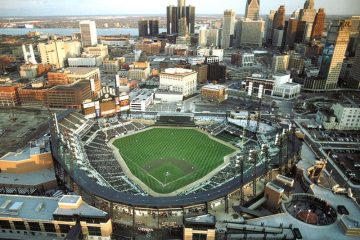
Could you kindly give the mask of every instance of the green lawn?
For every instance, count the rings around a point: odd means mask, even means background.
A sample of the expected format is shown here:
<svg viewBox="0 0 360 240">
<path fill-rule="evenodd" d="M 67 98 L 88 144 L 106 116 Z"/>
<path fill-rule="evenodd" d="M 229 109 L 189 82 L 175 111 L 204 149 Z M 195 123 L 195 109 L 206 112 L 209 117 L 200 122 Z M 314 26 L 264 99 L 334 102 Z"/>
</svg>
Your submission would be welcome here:
<svg viewBox="0 0 360 240">
<path fill-rule="evenodd" d="M 131 171 L 136 176 L 155 192 L 162 193 L 170 193 L 191 183 L 203 177 L 220 165 L 224 162 L 224 157 L 234 152 L 235 150 L 212 139 L 206 135 L 194 129 L 153 128 L 149 130 L 129 136 L 115 140 L 113 144 L 118 148 L 121 155 Z"/>
</svg>

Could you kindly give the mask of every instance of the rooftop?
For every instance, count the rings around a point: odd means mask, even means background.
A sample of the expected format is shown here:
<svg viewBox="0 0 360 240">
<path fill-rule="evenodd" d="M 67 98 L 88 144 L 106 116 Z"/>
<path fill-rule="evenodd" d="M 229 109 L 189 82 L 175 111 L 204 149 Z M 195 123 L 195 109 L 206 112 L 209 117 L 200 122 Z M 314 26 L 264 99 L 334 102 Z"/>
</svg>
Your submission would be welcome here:
<svg viewBox="0 0 360 240">
<path fill-rule="evenodd" d="M 20 174 L 6 173 L 2 172 L 0 176 L 0 184 L 11 185 L 36 186 L 47 182 L 48 182 L 56 180 L 55 176 L 54 169 L 50 168 L 52 169 L 45 169 L 40 171 L 34 172 L 29 172 L 24 174 Z"/>
<path fill-rule="evenodd" d="M 100 68 L 95 68 L 79 67 L 70 67 L 65 69 L 66 70 L 70 71 L 70 74 L 81 75 L 85 75 L 90 73 L 94 71 L 98 71 L 99 69 Z"/>
<path fill-rule="evenodd" d="M 207 85 L 203 87 L 203 89 L 212 90 L 221 90 L 226 88 L 226 87 L 222 85 L 218 85 L 210 84 L 211 85 Z"/>
<path fill-rule="evenodd" d="M 186 76 L 196 73 L 196 72 L 192 71 L 194 70 L 179 68 L 168 68 L 162 73 L 164 74 L 168 74 L 180 76 Z"/>
<path fill-rule="evenodd" d="M 78 215 L 99 217 L 103 217 L 107 216 L 107 213 L 82 202 L 78 208 L 72 209 L 66 209 L 59 207 L 59 203 L 73 199 L 81 200 L 81 196 L 65 196 L 61 199 L 49 197 L 21 196 L 17 195 L 0 195 L 0 218 L 7 218 L 10 216 L 13 218 L 19 218 L 33 220 L 54 220 L 53 214 L 60 215 Z"/>
</svg>

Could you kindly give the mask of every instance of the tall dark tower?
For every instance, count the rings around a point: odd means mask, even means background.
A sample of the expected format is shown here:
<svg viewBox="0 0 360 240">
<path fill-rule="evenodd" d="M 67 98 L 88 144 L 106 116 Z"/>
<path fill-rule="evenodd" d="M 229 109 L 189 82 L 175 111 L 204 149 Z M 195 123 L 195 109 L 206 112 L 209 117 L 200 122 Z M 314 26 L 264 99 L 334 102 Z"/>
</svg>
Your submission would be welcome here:
<svg viewBox="0 0 360 240">
<path fill-rule="evenodd" d="M 174 34 L 178 33 L 178 8 L 175 6 L 171 5 L 167 7 L 167 34 Z"/>
<path fill-rule="evenodd" d="M 190 5 L 185 7 L 186 11 L 185 16 L 187 20 L 188 30 L 190 34 L 194 34 L 195 32 L 195 6 L 192 6 Z"/>
<path fill-rule="evenodd" d="M 148 32 L 148 21 L 146 20 L 140 20 L 138 23 L 139 37 L 145 37 L 149 35 Z"/>
<path fill-rule="evenodd" d="M 149 20 L 149 32 L 150 34 L 148 35 L 153 36 L 157 36 L 159 33 L 159 20 Z"/>
<path fill-rule="evenodd" d="M 315 17 L 311 34 L 311 40 L 317 39 L 315 40 L 321 39 L 324 29 L 325 24 L 325 20 L 326 14 L 324 9 L 322 8 L 320 8 L 317 13 Z"/>
<path fill-rule="evenodd" d="M 260 0 L 247 0 L 245 16 L 245 18 L 251 19 L 251 20 L 255 21 L 259 20 L 260 6 Z"/>
</svg>

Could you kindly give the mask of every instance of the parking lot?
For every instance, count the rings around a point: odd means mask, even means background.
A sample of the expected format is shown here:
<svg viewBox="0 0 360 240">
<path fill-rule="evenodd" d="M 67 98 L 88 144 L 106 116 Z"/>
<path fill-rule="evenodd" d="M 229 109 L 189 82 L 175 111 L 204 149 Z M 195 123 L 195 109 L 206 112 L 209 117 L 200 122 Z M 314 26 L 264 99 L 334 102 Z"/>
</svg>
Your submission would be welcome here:
<svg viewBox="0 0 360 240">
<path fill-rule="evenodd" d="M 48 122 L 50 115 L 48 111 L 35 110 L 23 109 L 16 109 L 12 111 L 5 109 L 0 109 L 0 136 L 2 140 L 0 143 L 0 157 L 7 153 L 11 151 L 13 152 L 18 150 L 24 147 L 32 140 L 37 137 L 48 129 Z"/>
<path fill-rule="evenodd" d="M 330 152 L 330 156 L 332 159 L 342 171 L 352 182 L 353 183 L 357 185 L 360 185 L 360 150 L 340 149 L 336 149 L 338 150 L 333 150 Z"/>
<path fill-rule="evenodd" d="M 349 142 L 359 142 L 360 144 L 360 135 L 359 131 L 331 131 L 321 130 L 311 129 L 313 130 L 308 130 L 308 131 L 313 137 L 316 141 L 331 142 L 344 142 L 342 143 Z"/>
</svg>

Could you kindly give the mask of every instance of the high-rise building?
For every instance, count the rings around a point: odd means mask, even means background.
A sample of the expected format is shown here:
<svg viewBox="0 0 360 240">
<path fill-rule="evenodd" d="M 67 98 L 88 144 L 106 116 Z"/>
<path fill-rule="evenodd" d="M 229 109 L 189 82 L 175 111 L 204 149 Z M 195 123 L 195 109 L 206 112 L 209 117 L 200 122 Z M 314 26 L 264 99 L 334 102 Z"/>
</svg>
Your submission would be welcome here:
<svg viewBox="0 0 360 240">
<path fill-rule="evenodd" d="M 251 20 L 255 21 L 259 20 L 260 6 L 260 0 L 247 0 L 246 8 L 245 13 L 245 18 L 251 19 Z"/>
<path fill-rule="evenodd" d="M 295 42 L 296 35 L 298 23 L 298 19 L 292 18 L 291 17 L 288 21 L 288 25 L 285 40 L 285 46 L 293 47 Z"/>
<path fill-rule="evenodd" d="M 349 20 L 337 20 L 332 23 L 328 32 L 325 47 L 323 52 L 322 59 L 319 76 L 326 81 L 322 87 L 326 89 L 336 89 L 338 81 L 346 51 L 349 40 L 350 33 L 351 21 Z"/>
<path fill-rule="evenodd" d="M 301 21 L 305 21 L 307 26 L 306 27 L 306 31 L 304 37 L 304 41 L 309 41 L 310 39 L 314 21 L 315 19 L 316 14 L 316 10 L 314 6 L 314 1 L 316 0 L 306 0 L 305 4 L 303 9 L 301 9 L 299 19 Z"/>
<path fill-rule="evenodd" d="M 179 26 L 178 35 L 182 37 L 187 37 L 189 33 L 188 28 L 187 21 L 186 17 L 182 17 L 184 18 L 179 19 Z"/>
<path fill-rule="evenodd" d="M 283 41 L 285 33 L 285 6 L 283 5 L 282 4 L 276 12 L 275 12 L 272 26 L 271 41 L 273 46 L 278 47 L 284 46 L 283 45 Z"/>
<path fill-rule="evenodd" d="M 236 14 L 234 10 L 226 10 L 224 11 L 223 24 L 222 41 L 221 44 L 223 49 L 225 49 L 229 48 L 232 44 L 232 39 L 234 34 L 235 22 L 235 16 Z"/>
<path fill-rule="evenodd" d="M 220 46 L 219 42 L 220 36 L 219 38 L 220 33 L 219 29 L 210 29 L 208 30 L 207 45 L 209 46 L 218 47 Z"/>
<path fill-rule="evenodd" d="M 308 23 L 313 23 L 316 14 L 315 3 L 314 5 L 314 0 L 306 0 L 306 2 L 304 4 L 304 8 L 300 10 L 299 20 L 304 21 L 306 21 Z"/>
<path fill-rule="evenodd" d="M 190 5 L 189 6 L 185 6 L 185 0 L 178 0 L 178 6 L 175 6 L 171 5 L 167 7 L 167 33 L 170 34 L 178 34 L 180 30 L 180 21 L 185 22 L 182 18 L 186 18 L 186 29 L 187 27 L 189 33 L 191 34 L 195 33 L 195 7 Z M 184 30 L 184 25 L 183 28 Z"/>
<path fill-rule="evenodd" d="M 167 34 L 177 34 L 178 32 L 178 10 L 176 6 L 171 5 L 167 7 Z"/>
<path fill-rule="evenodd" d="M 186 5 L 186 1 L 184 0 L 178 0 L 178 16 L 180 20 L 183 17 L 185 17 L 185 9 L 184 9 Z"/>
<path fill-rule="evenodd" d="M 138 20 L 138 25 L 139 37 L 145 37 L 149 35 L 148 26 L 148 21 L 146 20 L 140 20 L 139 22 Z"/>
<path fill-rule="evenodd" d="M 152 36 L 157 36 L 159 33 L 159 20 L 149 20 L 149 35 Z"/>
<path fill-rule="evenodd" d="M 249 19 L 243 19 L 239 21 L 238 21 L 236 25 L 236 47 L 242 47 L 246 46 L 253 47 L 261 47 L 262 45 L 263 40 L 265 23 L 264 21 L 260 19 L 256 21 Z"/>
<path fill-rule="evenodd" d="M 273 23 L 275 14 L 275 11 L 273 10 L 271 10 L 267 18 L 267 22 L 266 37 L 266 41 L 267 43 L 271 43 L 272 41 Z"/>
<path fill-rule="evenodd" d="M 290 55 L 286 55 L 288 54 L 284 55 L 277 55 L 273 56 L 272 67 L 273 74 L 274 73 L 283 73 L 287 71 L 288 69 L 290 57 Z"/>
<path fill-rule="evenodd" d="M 198 44 L 203 47 L 207 46 L 207 42 L 208 38 L 207 40 L 208 30 L 204 28 L 199 30 Z"/>
<path fill-rule="evenodd" d="M 295 39 L 295 43 L 303 43 L 304 40 L 306 35 L 307 25 L 306 21 L 298 21 L 296 33 Z"/>
<path fill-rule="evenodd" d="M 185 16 L 187 20 L 188 30 L 190 34 L 194 34 L 195 32 L 195 7 L 190 5 L 185 7 L 186 12 Z"/>
<path fill-rule="evenodd" d="M 325 10 L 322 8 L 320 8 L 317 13 L 315 17 L 314 22 L 312 27 L 311 38 L 309 39 L 314 40 L 321 39 L 324 30 L 325 22 L 325 16 L 326 18 Z"/>
<path fill-rule="evenodd" d="M 273 39 L 274 31 L 275 30 L 283 30 L 285 26 L 285 6 L 283 5 L 282 4 L 276 12 L 275 11 L 274 17 L 272 29 L 272 37 Z"/>
<path fill-rule="evenodd" d="M 357 46 L 355 55 L 354 62 L 352 66 L 350 74 L 350 78 L 349 85 L 351 88 L 360 89 L 360 35 L 359 33 L 357 40 L 359 43 Z M 360 31 L 360 27 L 359 25 L 359 29 Z"/>
<path fill-rule="evenodd" d="M 65 50 L 64 43 L 63 41 L 50 41 L 52 42 L 44 43 L 40 43 L 38 44 L 38 48 L 41 58 L 42 63 L 51 65 L 57 68 L 63 68 L 65 63 L 66 58 L 66 54 Z"/>
<path fill-rule="evenodd" d="M 96 25 L 95 21 L 91 21 L 85 20 L 87 21 L 80 21 L 79 26 L 80 24 L 80 29 L 82 46 L 85 47 L 92 46 L 96 46 L 98 42 L 97 37 Z"/>
</svg>

